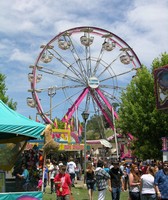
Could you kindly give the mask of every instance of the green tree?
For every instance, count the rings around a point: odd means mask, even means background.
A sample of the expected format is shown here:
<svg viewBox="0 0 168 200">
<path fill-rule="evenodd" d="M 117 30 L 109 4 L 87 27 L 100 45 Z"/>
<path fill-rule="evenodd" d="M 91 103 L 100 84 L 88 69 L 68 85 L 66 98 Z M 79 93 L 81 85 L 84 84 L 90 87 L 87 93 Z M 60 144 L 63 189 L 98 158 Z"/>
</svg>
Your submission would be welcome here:
<svg viewBox="0 0 168 200">
<path fill-rule="evenodd" d="M 6 94 L 7 89 L 5 83 L 6 76 L 2 74 L 0 74 L 0 99 L 11 108 L 11 109 L 16 110 L 17 103 L 12 101 L 14 100 L 13 99 L 9 99 L 9 98 Z"/>
<path fill-rule="evenodd" d="M 113 134 L 113 132 L 108 123 L 105 119 L 106 118 L 102 115 L 93 115 L 87 123 L 87 139 L 98 139 L 107 138 Z"/>
<path fill-rule="evenodd" d="M 164 53 L 158 58 L 154 59 L 151 71 L 146 68 L 148 67 L 142 66 L 142 68 L 137 70 L 137 74 L 132 80 L 125 92 L 122 93 L 121 98 L 121 103 L 119 111 L 119 120 L 117 126 L 121 128 L 124 134 L 128 133 L 128 132 L 132 134 L 136 139 L 132 143 L 132 150 L 134 150 L 134 154 L 140 158 L 145 159 L 151 158 L 160 159 L 162 158 L 162 151 L 161 153 L 162 146 L 161 137 L 168 136 L 168 128 L 167 124 L 168 120 L 168 114 L 162 111 L 156 110 L 156 99 L 154 89 L 154 80 L 153 71 L 157 68 L 168 64 L 168 54 Z"/>
</svg>

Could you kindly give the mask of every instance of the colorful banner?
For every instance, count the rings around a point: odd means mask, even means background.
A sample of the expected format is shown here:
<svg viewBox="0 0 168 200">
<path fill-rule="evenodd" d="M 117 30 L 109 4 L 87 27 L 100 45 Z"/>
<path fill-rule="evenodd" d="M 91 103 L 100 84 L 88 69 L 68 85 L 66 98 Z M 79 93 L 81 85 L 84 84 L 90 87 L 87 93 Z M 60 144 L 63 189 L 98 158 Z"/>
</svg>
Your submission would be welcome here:
<svg viewBox="0 0 168 200">
<path fill-rule="evenodd" d="M 70 129 L 54 129 L 56 128 L 52 129 L 52 135 L 53 139 L 60 143 L 61 142 L 66 142 L 70 143 L 73 142 L 71 137 L 71 133 Z"/>
<path fill-rule="evenodd" d="M 161 67 L 157 69 L 155 69 L 154 74 L 154 79 L 156 100 L 156 105 L 158 110 L 168 109 L 168 65 Z"/>
<path fill-rule="evenodd" d="M 39 191 L 38 192 L 34 192 L 30 191 L 32 192 L 16 192 L 4 193 L 0 193 L 0 200 L 42 200 L 43 196 L 43 193 Z"/>
<path fill-rule="evenodd" d="M 68 144 L 70 145 L 66 144 L 61 144 L 60 142 L 59 146 L 59 150 L 64 151 L 77 151 L 84 150 L 84 145 L 82 144 Z"/>
</svg>

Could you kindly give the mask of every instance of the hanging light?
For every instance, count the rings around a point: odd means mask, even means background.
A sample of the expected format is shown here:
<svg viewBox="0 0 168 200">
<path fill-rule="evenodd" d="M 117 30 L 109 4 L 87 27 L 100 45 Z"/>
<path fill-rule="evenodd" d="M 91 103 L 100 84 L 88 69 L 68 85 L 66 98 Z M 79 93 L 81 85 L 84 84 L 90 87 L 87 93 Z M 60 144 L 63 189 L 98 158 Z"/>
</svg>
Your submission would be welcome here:
<svg viewBox="0 0 168 200">
<path fill-rule="evenodd" d="M 89 116 L 89 113 L 87 111 L 83 111 L 81 115 L 82 115 L 83 120 L 86 122 Z"/>
<path fill-rule="evenodd" d="M 37 105 L 36 104 L 33 98 L 29 97 L 27 99 L 27 105 L 33 108 Z"/>
<path fill-rule="evenodd" d="M 62 50 L 66 50 L 70 48 L 70 44 L 71 45 L 69 41 L 66 41 L 62 39 L 59 39 L 58 42 L 59 49 L 60 47 Z"/>
<path fill-rule="evenodd" d="M 54 85 L 53 87 L 49 87 L 48 90 L 48 95 L 50 96 L 54 96 L 56 93 L 56 87 Z"/>
<path fill-rule="evenodd" d="M 93 43 L 93 41 L 94 37 L 90 36 L 92 37 L 82 36 L 81 35 L 80 40 L 83 45 L 88 47 L 89 46 Z"/>
</svg>

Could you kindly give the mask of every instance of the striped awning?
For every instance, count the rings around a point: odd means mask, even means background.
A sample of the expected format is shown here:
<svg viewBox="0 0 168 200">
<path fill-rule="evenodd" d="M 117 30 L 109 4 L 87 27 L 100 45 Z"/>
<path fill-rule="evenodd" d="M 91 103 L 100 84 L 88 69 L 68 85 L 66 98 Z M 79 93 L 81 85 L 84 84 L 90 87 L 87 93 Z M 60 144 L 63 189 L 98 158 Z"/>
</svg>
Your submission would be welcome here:
<svg viewBox="0 0 168 200">
<path fill-rule="evenodd" d="M 106 147 L 111 148 L 112 148 L 112 144 L 108 141 L 105 139 L 100 139 L 100 143 Z"/>
</svg>

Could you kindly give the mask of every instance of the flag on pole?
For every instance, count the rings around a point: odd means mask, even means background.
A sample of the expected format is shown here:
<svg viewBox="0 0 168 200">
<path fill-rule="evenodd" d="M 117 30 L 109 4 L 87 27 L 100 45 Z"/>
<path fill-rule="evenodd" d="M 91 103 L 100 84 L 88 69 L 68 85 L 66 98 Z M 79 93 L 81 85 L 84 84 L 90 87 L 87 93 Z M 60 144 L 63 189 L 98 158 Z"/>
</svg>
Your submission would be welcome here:
<svg viewBox="0 0 168 200">
<path fill-rule="evenodd" d="M 71 132 L 72 131 L 74 131 L 74 117 L 72 117 L 70 121 Z"/>
<path fill-rule="evenodd" d="M 57 118 L 55 118 L 54 121 L 54 125 L 57 130 L 58 127 Z"/>
<path fill-rule="evenodd" d="M 66 114 L 64 118 L 65 120 L 64 129 L 67 129 L 68 124 L 67 121 L 67 116 Z"/>
<path fill-rule="evenodd" d="M 83 128 L 82 124 L 79 122 L 78 135 L 79 137 L 82 136 L 82 132 Z"/>
</svg>

